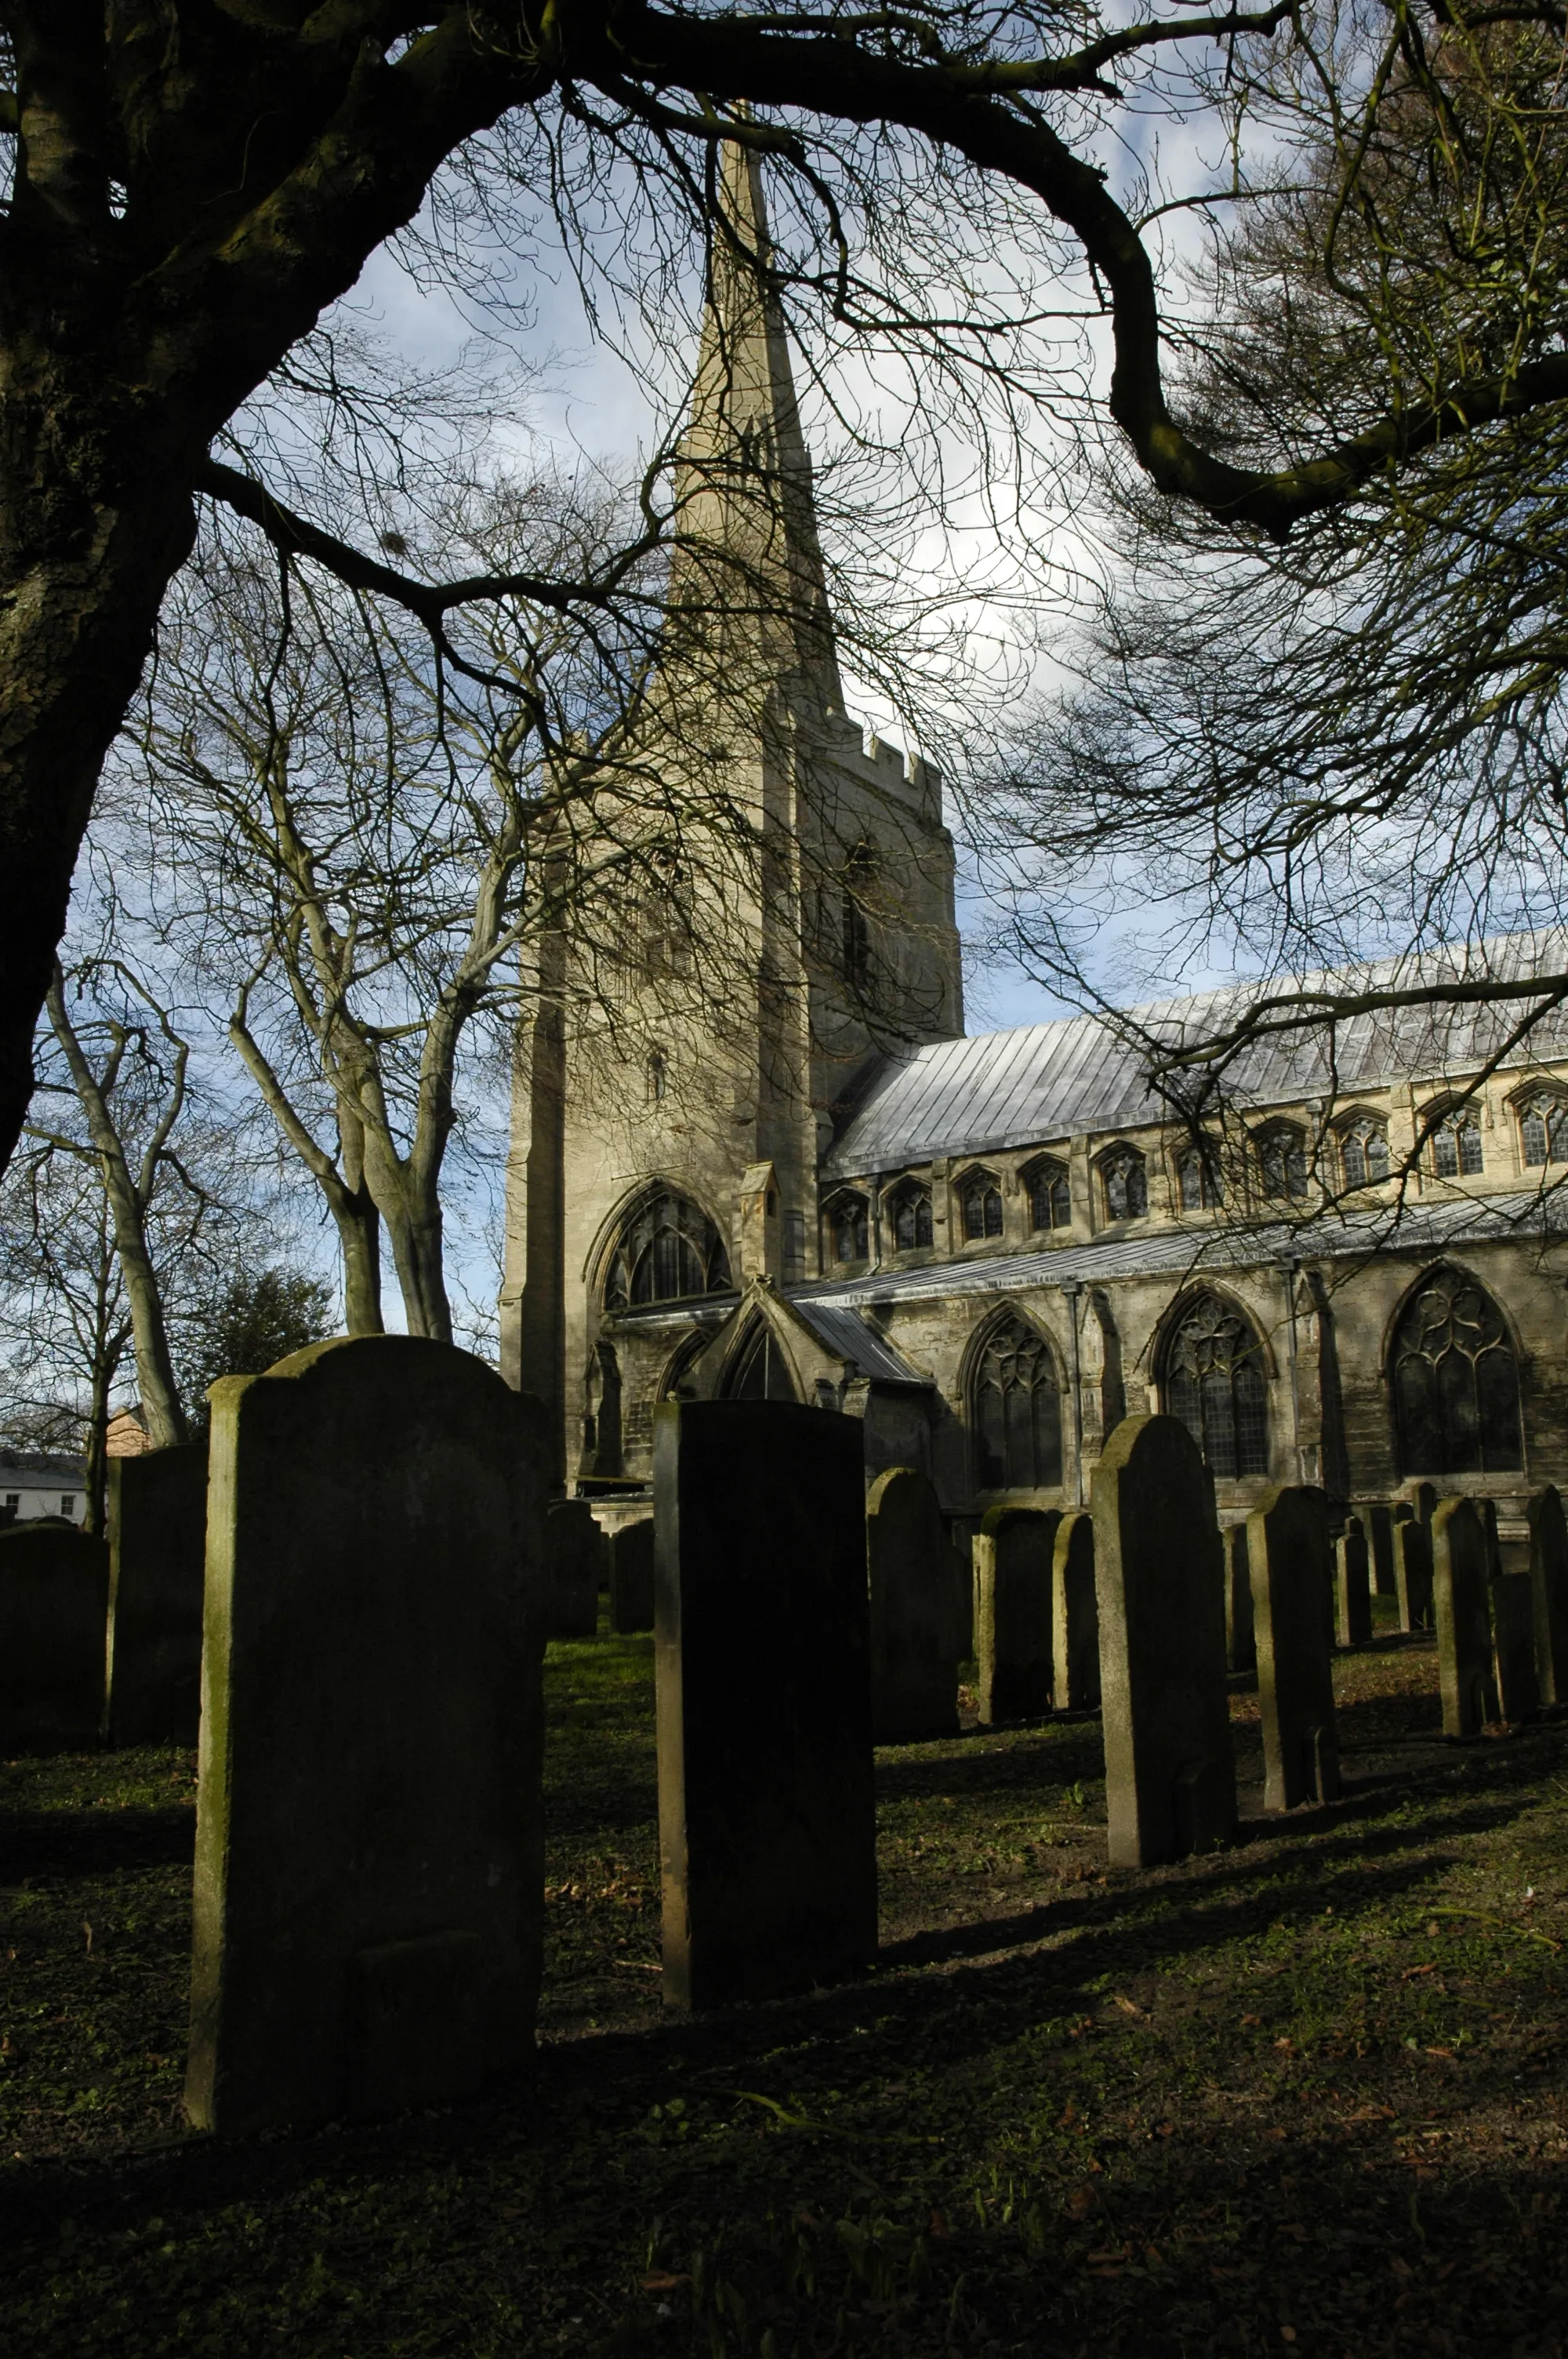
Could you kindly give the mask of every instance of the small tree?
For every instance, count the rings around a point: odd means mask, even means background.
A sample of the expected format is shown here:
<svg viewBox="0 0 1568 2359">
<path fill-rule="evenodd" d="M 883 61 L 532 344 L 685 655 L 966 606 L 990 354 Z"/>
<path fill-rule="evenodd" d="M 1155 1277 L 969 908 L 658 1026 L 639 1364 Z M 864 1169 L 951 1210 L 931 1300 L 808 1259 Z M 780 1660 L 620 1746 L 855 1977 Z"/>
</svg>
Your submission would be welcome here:
<svg viewBox="0 0 1568 2359">
<path fill-rule="evenodd" d="M 206 1389 L 222 1376 L 262 1374 L 283 1358 L 330 1335 L 336 1323 L 332 1288 L 307 1274 L 274 1266 L 253 1276 L 238 1275 L 187 1313 L 183 1325 L 180 1375 L 189 1421 L 193 1430 L 204 1433 L 209 1422 Z"/>
</svg>

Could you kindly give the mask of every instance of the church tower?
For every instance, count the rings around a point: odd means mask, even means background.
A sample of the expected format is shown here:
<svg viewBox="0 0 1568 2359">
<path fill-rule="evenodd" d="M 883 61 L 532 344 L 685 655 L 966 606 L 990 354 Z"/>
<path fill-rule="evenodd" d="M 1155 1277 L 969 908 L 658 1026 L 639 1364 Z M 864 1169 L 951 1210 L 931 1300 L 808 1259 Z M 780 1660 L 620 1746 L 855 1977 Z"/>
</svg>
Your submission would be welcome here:
<svg viewBox="0 0 1568 2359">
<path fill-rule="evenodd" d="M 758 161 L 733 144 L 725 149 L 698 363 L 676 478 L 675 548 L 657 664 L 636 714 L 599 767 L 585 832 L 597 842 L 593 912 L 573 904 L 535 954 L 515 1059 L 502 1310 L 503 1372 L 550 1406 L 565 1485 L 605 1491 L 646 1477 L 654 1415 L 754 1278 L 784 1290 L 818 1276 L 824 1257 L 818 1168 L 859 1075 L 889 1049 L 963 1032 L 951 842 L 941 822 L 940 779 L 922 762 L 864 737 L 846 713 L 814 499 L 782 310 L 769 280 L 770 251 Z"/>
</svg>

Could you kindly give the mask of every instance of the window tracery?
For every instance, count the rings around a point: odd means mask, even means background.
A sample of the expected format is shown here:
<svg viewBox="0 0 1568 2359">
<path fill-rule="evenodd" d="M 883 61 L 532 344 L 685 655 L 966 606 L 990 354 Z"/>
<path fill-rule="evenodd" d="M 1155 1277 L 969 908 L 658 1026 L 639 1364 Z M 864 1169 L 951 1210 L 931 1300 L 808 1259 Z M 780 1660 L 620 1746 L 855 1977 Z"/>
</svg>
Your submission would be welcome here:
<svg viewBox="0 0 1568 2359">
<path fill-rule="evenodd" d="M 1484 1152 L 1480 1125 L 1473 1107 L 1455 1107 L 1445 1114 L 1431 1135 L 1432 1166 L 1437 1176 L 1450 1178 L 1476 1175 L 1484 1169 Z"/>
<path fill-rule="evenodd" d="M 1178 1153 L 1176 1163 L 1178 1188 L 1182 1210 L 1189 1212 L 1215 1209 L 1224 1204 L 1223 1190 L 1213 1151 L 1206 1147 L 1188 1145 Z"/>
<path fill-rule="evenodd" d="M 1028 1168 L 1022 1176 L 1028 1191 L 1032 1229 L 1036 1232 L 1070 1229 L 1072 1218 L 1069 1172 L 1065 1164 L 1053 1158 L 1044 1158 Z"/>
<path fill-rule="evenodd" d="M 835 1198 L 827 1210 L 833 1259 L 840 1265 L 852 1264 L 869 1259 L 869 1208 L 866 1197 L 857 1192 L 849 1192 Z"/>
<path fill-rule="evenodd" d="M 1281 1121 L 1255 1133 L 1254 1145 L 1262 1194 L 1268 1199 L 1277 1201 L 1300 1200 L 1307 1194 L 1307 1167 L 1304 1135 L 1297 1125 Z"/>
<path fill-rule="evenodd" d="M 720 1383 L 720 1396 L 727 1398 L 795 1401 L 799 1399 L 793 1375 L 776 1333 L 764 1319 L 756 1319 L 743 1338 Z"/>
<path fill-rule="evenodd" d="M 1373 1115 L 1356 1118 L 1341 1129 L 1339 1136 L 1340 1159 L 1345 1188 L 1357 1189 L 1388 1180 L 1391 1167 L 1386 1126 Z"/>
<path fill-rule="evenodd" d="M 1004 1225 L 1002 1201 L 999 1184 L 994 1175 L 983 1171 L 969 1174 L 960 1182 L 959 1192 L 966 1241 L 974 1241 L 1001 1236 Z"/>
<path fill-rule="evenodd" d="M 1523 1163 L 1529 1168 L 1541 1167 L 1549 1163 L 1568 1161 L 1568 1103 L 1555 1093 L 1542 1090 L 1519 1102 L 1518 1108 Z"/>
<path fill-rule="evenodd" d="M 611 1257 L 605 1292 L 605 1309 L 612 1312 L 654 1303 L 726 1292 L 733 1286 L 727 1252 L 716 1226 L 696 1204 L 675 1190 L 665 1189 L 646 1197 L 629 1220 Z"/>
<path fill-rule="evenodd" d="M 1213 1474 L 1224 1480 L 1267 1473 L 1269 1460 L 1266 1374 L 1258 1336 L 1239 1312 L 1217 1295 L 1206 1292 L 1187 1306 L 1166 1342 L 1163 1356 L 1163 1396 L 1167 1413 L 1179 1418 L 1194 1435 Z"/>
<path fill-rule="evenodd" d="M 916 1183 L 905 1183 L 890 1192 L 887 1201 L 887 1215 L 895 1250 L 906 1251 L 931 1246 L 934 1234 L 930 1190 Z"/>
<path fill-rule="evenodd" d="M 1507 1326 L 1495 1301 L 1479 1283 L 1459 1270 L 1440 1267 L 1421 1282 L 1399 1321 L 1394 1335 L 1390 1368 L 1402 1468 L 1407 1474 L 1507 1471 L 1523 1466 L 1518 1364 Z"/>
<path fill-rule="evenodd" d="M 1130 1146 L 1119 1146 L 1102 1158 L 1098 1169 L 1106 1218 L 1116 1221 L 1144 1217 L 1148 1211 L 1148 1189 L 1146 1163 L 1142 1155 Z"/>
<path fill-rule="evenodd" d="M 981 1490 L 1041 1488 L 1058 1484 L 1062 1478 L 1060 1390 L 1053 1353 L 1044 1336 L 1016 1315 L 1010 1315 L 991 1329 L 977 1356 L 970 1382 L 970 1403 L 977 1483 Z"/>
</svg>

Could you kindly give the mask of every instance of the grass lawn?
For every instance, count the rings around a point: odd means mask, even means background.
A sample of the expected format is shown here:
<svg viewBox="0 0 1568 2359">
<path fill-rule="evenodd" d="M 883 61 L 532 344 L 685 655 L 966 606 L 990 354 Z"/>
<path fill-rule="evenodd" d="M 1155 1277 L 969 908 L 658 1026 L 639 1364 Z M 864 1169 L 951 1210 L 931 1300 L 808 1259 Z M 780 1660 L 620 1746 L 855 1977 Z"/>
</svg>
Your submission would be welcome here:
<svg viewBox="0 0 1568 2359">
<path fill-rule="evenodd" d="M 1256 1697 L 1232 1683 L 1244 1839 L 1227 1854 L 1144 1875 L 1105 1870 L 1100 1732 L 1091 1720 L 883 1751 L 878 1757 L 884 1947 L 873 1975 L 805 2000 L 666 2021 L 659 1996 L 651 1642 L 604 1638 L 550 1648 L 548 1952 L 537 2072 L 483 2104 L 378 2127 L 219 2147 L 179 2123 L 194 1781 L 191 1756 L 147 1751 L 0 1765 L 4 2033 L 0 2045 L 0 2347 L 6 2354 L 286 2353 L 311 2359 L 531 2354 L 1101 2354 L 1490 2353 L 1539 2359 L 1568 2350 L 1568 2224 L 1563 2075 L 1568 1914 L 1568 1723 L 1457 1747 L 1442 1743 L 1432 1645 L 1385 1636 L 1336 1664 L 1346 1800 L 1263 1822 Z"/>
</svg>

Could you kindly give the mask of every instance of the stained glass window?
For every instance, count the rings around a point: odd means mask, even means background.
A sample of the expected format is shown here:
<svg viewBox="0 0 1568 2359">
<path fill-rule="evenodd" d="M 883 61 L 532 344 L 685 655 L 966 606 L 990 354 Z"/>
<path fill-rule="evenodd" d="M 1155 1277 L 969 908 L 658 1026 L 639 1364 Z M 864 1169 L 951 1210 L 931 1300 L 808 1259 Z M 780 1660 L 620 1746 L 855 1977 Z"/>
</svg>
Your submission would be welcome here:
<svg viewBox="0 0 1568 2359">
<path fill-rule="evenodd" d="M 1045 1487 L 1059 1484 L 1062 1477 L 1060 1394 L 1054 1360 L 1044 1338 L 1018 1317 L 1010 1317 L 990 1332 L 979 1355 L 971 1385 L 971 1407 L 978 1486 L 983 1490 Z"/>
<path fill-rule="evenodd" d="M 895 1247 L 902 1251 L 929 1246 L 933 1244 L 932 1205 L 929 1190 L 917 1187 L 906 1187 L 892 1193 L 889 1201 L 888 1212 Z"/>
<path fill-rule="evenodd" d="M 1348 1125 L 1340 1134 L 1340 1150 L 1345 1186 L 1350 1190 L 1386 1180 L 1390 1169 L 1387 1133 L 1382 1125 L 1368 1116 Z"/>
<path fill-rule="evenodd" d="M 732 1282 L 727 1254 L 717 1229 L 697 1205 L 673 1190 L 662 1190 L 643 1201 L 626 1226 L 614 1253 L 606 1287 L 605 1306 L 610 1312 L 652 1303 L 730 1291 Z"/>
<path fill-rule="evenodd" d="M 1211 1153 L 1196 1147 L 1188 1147 L 1178 1156 L 1177 1171 L 1181 1205 L 1185 1212 L 1215 1208 L 1223 1202 L 1223 1190 Z"/>
<path fill-rule="evenodd" d="M 1524 1101 L 1519 1110 L 1524 1164 L 1530 1168 L 1568 1160 L 1568 1104 L 1553 1093 L 1541 1092 Z"/>
<path fill-rule="evenodd" d="M 1433 1169 L 1437 1175 L 1450 1178 L 1477 1174 L 1484 1169 L 1484 1155 L 1480 1126 L 1472 1110 L 1457 1109 L 1447 1114 L 1432 1134 L 1432 1153 Z"/>
<path fill-rule="evenodd" d="M 1036 1232 L 1068 1228 L 1072 1224 L 1069 1175 L 1066 1166 L 1054 1159 L 1044 1159 L 1033 1166 L 1025 1176 L 1029 1195 L 1032 1227 Z"/>
<path fill-rule="evenodd" d="M 1272 1200 L 1293 1200 L 1304 1197 L 1307 1191 L 1306 1158 L 1303 1134 L 1292 1124 L 1278 1124 L 1256 1134 L 1255 1146 L 1263 1195 Z"/>
<path fill-rule="evenodd" d="M 1187 1307 L 1166 1343 L 1163 1370 L 1164 1404 L 1168 1414 L 1180 1418 L 1195 1438 L 1214 1475 L 1226 1479 L 1267 1473 L 1269 1462 L 1266 1375 L 1258 1337 L 1244 1317 L 1217 1296 L 1205 1293 Z"/>
<path fill-rule="evenodd" d="M 1148 1210 L 1147 1171 L 1143 1157 L 1129 1147 L 1115 1148 L 1100 1162 L 1100 1178 L 1107 1218 L 1113 1221 L 1143 1217 Z"/>
<path fill-rule="evenodd" d="M 1003 1232 L 1003 1212 L 1001 1196 L 996 1180 L 989 1174 L 976 1174 L 963 1183 L 960 1191 L 966 1240 L 975 1240 L 1000 1236 Z"/>
<path fill-rule="evenodd" d="M 1508 1330 L 1496 1303 L 1476 1281 L 1459 1271 L 1440 1268 L 1421 1283 L 1398 1323 L 1393 1346 L 1391 1372 L 1402 1467 L 1406 1475 L 1518 1470 L 1523 1465 L 1518 1366 Z"/>
</svg>

